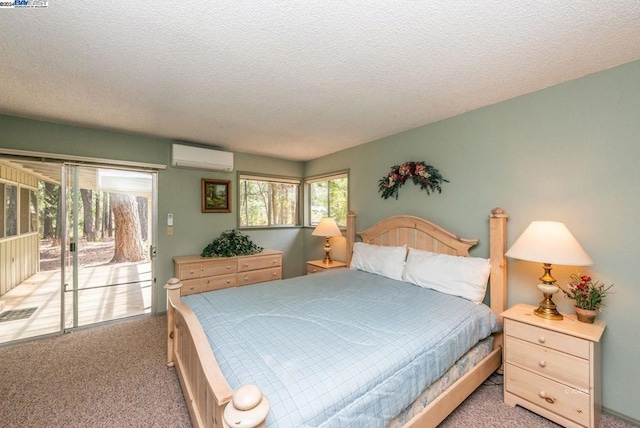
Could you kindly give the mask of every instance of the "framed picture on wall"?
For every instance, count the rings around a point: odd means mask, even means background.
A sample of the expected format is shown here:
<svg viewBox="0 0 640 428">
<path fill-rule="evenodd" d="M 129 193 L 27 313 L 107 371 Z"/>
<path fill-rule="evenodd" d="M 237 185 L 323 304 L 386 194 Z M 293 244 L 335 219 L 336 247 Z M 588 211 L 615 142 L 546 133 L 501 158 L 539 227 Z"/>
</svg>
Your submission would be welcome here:
<svg viewBox="0 0 640 428">
<path fill-rule="evenodd" d="M 231 213 L 231 181 L 225 180 L 203 179 L 201 181 L 201 193 L 202 213 Z"/>
</svg>

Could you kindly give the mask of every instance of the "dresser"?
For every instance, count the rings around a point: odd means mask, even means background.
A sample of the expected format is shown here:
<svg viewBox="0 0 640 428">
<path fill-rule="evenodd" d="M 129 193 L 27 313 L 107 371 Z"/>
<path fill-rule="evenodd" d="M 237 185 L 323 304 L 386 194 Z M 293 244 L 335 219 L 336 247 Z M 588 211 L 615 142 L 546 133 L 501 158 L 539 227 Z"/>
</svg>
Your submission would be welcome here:
<svg viewBox="0 0 640 428">
<path fill-rule="evenodd" d="M 174 276 L 182 281 L 181 295 L 186 295 L 273 280 L 282 279 L 282 251 L 266 249 L 260 253 L 248 256 L 222 257 L 207 258 L 198 256 L 177 256 L 173 258 L 174 264 Z"/>
<path fill-rule="evenodd" d="M 519 405 L 566 427 L 598 427 L 601 411 L 601 353 L 600 340 L 606 327 L 605 323 L 599 320 L 592 324 L 579 322 L 574 315 L 563 314 L 564 319 L 560 321 L 546 320 L 533 314 L 534 306 L 519 304 L 502 313 L 504 320 L 504 402 L 511 406 Z"/>
</svg>

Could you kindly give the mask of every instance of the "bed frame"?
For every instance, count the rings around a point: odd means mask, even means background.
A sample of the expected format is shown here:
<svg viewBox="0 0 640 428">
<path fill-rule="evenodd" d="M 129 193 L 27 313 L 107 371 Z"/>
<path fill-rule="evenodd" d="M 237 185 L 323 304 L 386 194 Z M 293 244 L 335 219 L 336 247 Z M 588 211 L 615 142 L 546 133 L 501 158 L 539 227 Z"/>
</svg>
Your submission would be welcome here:
<svg viewBox="0 0 640 428">
<path fill-rule="evenodd" d="M 190 414 L 192 423 L 196 427 L 262 427 L 270 404 L 256 386 L 244 386 L 233 392 L 221 371 L 205 334 L 194 313 L 180 298 L 180 289 L 182 285 L 178 279 L 172 277 L 165 286 L 168 291 L 167 365 L 176 369 Z M 404 245 L 423 250 L 468 257 L 470 248 L 477 244 L 478 240 L 463 239 L 424 219 L 412 216 L 394 216 L 379 222 L 365 231 L 358 233 L 364 243 L 391 246 Z M 442 421 L 488 377 L 502 366 L 502 333 L 494 334 L 493 351 L 406 424 L 405 427 L 435 427 Z M 489 285 L 491 310 L 502 320 L 500 315 L 506 308 L 507 295 L 506 250 L 506 224 L 507 216 L 501 208 L 495 208 L 489 217 L 491 276 Z M 347 221 L 347 266 L 350 262 L 353 244 L 356 240 L 355 224 L 356 216 L 350 212 Z"/>
</svg>

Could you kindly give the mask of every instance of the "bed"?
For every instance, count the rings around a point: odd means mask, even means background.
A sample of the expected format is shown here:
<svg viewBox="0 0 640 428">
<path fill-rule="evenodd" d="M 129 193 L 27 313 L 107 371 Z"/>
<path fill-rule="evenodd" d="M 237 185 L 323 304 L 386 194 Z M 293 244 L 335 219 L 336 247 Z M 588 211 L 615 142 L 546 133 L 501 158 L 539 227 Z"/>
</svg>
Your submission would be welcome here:
<svg viewBox="0 0 640 428">
<path fill-rule="evenodd" d="M 476 311 L 488 320 L 481 305 L 431 290 L 424 290 L 393 278 L 379 284 L 378 275 L 349 269 L 339 269 L 332 272 L 251 286 L 205 293 L 199 296 L 180 297 L 180 281 L 173 279 L 166 285 L 168 295 L 167 364 L 176 368 L 194 427 L 225 427 L 224 413 L 234 426 L 264 426 L 265 414 L 267 426 L 381 426 L 398 427 L 436 426 L 492 373 L 501 367 L 502 335 L 495 326 L 485 325 L 475 332 L 469 327 L 455 327 L 437 332 L 433 343 L 441 344 L 441 338 L 460 334 L 444 348 L 461 348 L 439 360 L 433 360 L 433 354 L 446 355 L 442 349 L 426 352 L 412 339 L 406 339 L 403 330 L 421 319 L 404 318 L 406 310 L 381 305 L 402 297 L 424 308 L 433 301 L 429 314 L 441 307 L 451 317 L 466 318 Z M 347 249 L 353 249 L 358 234 L 362 243 L 393 248 L 405 245 L 414 249 L 456 256 L 469 256 L 469 251 L 478 241 L 461 238 L 424 219 L 411 216 L 395 216 L 381 221 L 363 232 L 355 233 L 355 214 L 349 213 L 347 229 Z M 498 319 L 506 304 L 506 216 L 501 209 L 494 209 L 489 218 L 490 252 L 490 272 L 489 289 L 491 318 Z M 376 314 L 389 314 L 391 325 L 387 331 L 373 324 Z M 344 328 L 330 324 L 338 322 L 331 312 L 341 308 L 349 321 Z M 303 366 L 313 368 L 302 380 L 289 378 Z M 398 347 L 406 345 L 421 358 L 387 350 Z M 313 331 L 290 331 L 286 319 L 295 319 L 294 328 L 312 325 Z M 232 302 L 239 299 L 247 306 L 247 313 Z M 418 371 L 428 384 L 413 382 Z M 382 382 L 374 379 L 381 371 L 389 374 Z M 294 348 L 303 349 L 308 353 L 293 357 Z M 352 263 L 352 251 L 347 251 L 347 265 Z M 399 354 L 399 361 L 391 361 L 390 354 Z M 264 333 L 281 331 L 282 335 L 271 336 Z M 481 321 L 471 320 L 468 325 L 482 325 Z M 274 378 L 274 387 L 266 378 Z M 329 344 L 336 349 L 324 350 Z M 250 307 L 258 312 L 248 314 Z M 245 386 L 252 381 L 258 385 Z"/>
</svg>

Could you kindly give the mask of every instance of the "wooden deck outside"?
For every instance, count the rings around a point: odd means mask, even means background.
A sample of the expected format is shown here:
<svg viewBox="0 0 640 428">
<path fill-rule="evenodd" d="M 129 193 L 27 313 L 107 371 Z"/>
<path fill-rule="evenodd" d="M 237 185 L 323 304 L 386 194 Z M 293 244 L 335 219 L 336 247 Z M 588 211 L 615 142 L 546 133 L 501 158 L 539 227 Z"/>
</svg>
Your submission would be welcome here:
<svg viewBox="0 0 640 428">
<path fill-rule="evenodd" d="M 151 312 L 152 285 L 151 280 L 151 263 L 125 263 L 81 268 L 79 272 L 78 311 L 78 326 L 82 326 Z M 4 311 L 37 307 L 36 311 L 27 319 L 0 322 L 0 343 L 53 333 L 60 332 L 60 312 L 61 308 L 60 289 L 60 270 L 39 272 L 2 296 L 0 302 L 4 302 Z M 65 292 L 65 328 L 73 328 L 73 292 Z M 119 284 L 121 283 L 134 283 L 109 287 L 93 288 L 106 284 Z"/>
</svg>

